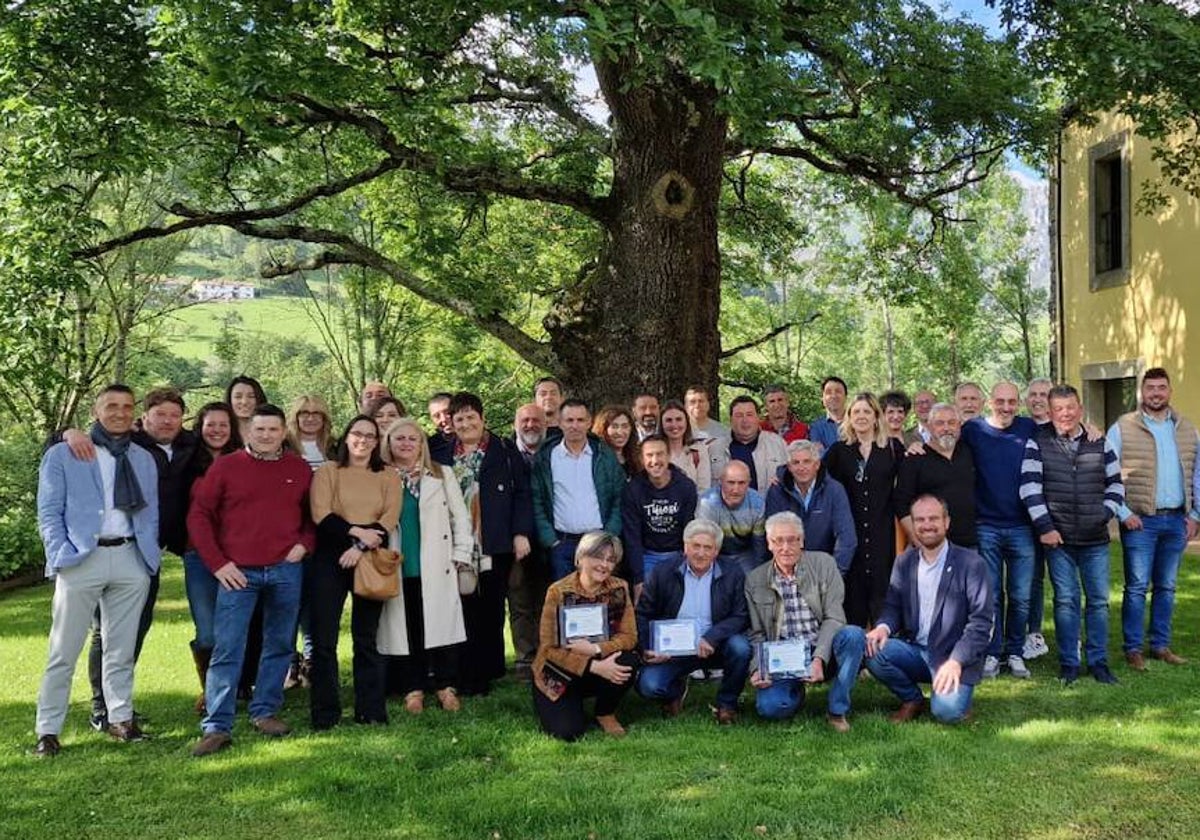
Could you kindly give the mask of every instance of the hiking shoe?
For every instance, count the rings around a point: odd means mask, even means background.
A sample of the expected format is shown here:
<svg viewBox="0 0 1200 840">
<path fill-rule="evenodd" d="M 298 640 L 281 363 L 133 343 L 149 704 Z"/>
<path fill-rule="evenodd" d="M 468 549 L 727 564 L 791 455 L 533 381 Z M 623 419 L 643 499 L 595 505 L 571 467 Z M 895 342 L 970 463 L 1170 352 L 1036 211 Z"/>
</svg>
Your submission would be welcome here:
<svg viewBox="0 0 1200 840">
<path fill-rule="evenodd" d="M 233 737 L 227 732 L 215 731 L 207 733 L 193 746 L 190 754 L 194 757 L 204 757 L 220 751 L 231 745 Z"/>
<path fill-rule="evenodd" d="M 989 655 L 986 656 L 982 672 L 982 678 L 987 679 L 997 678 L 1000 668 L 999 659 L 995 656 Z"/>
<path fill-rule="evenodd" d="M 1097 663 L 1089 667 L 1089 672 L 1097 682 L 1104 684 L 1118 684 L 1118 680 L 1113 674 L 1106 663 Z"/>
<path fill-rule="evenodd" d="M 271 716 L 252 719 L 252 726 L 261 734 L 271 737 L 281 737 L 290 733 L 291 729 L 289 725 L 275 717 Z"/>
<path fill-rule="evenodd" d="M 1049 649 L 1044 637 L 1042 633 L 1028 633 L 1023 646 L 1022 658 L 1028 660 L 1035 659 L 1048 653 Z"/>
<path fill-rule="evenodd" d="M 1031 675 L 1022 657 L 1014 655 L 1010 655 L 1007 660 L 1007 664 L 1012 677 L 1020 679 L 1028 679 Z"/>
</svg>

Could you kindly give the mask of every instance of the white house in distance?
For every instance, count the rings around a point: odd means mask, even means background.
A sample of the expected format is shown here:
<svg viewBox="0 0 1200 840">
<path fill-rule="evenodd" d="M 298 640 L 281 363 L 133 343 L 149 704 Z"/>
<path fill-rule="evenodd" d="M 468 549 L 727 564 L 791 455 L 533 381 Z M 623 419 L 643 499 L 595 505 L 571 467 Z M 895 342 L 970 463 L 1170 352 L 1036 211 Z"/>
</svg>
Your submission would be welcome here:
<svg viewBox="0 0 1200 840">
<path fill-rule="evenodd" d="M 198 301 L 227 301 L 252 299 L 256 297 L 256 288 L 252 283 L 222 278 L 212 278 L 193 282 L 191 289 L 191 296 Z"/>
</svg>

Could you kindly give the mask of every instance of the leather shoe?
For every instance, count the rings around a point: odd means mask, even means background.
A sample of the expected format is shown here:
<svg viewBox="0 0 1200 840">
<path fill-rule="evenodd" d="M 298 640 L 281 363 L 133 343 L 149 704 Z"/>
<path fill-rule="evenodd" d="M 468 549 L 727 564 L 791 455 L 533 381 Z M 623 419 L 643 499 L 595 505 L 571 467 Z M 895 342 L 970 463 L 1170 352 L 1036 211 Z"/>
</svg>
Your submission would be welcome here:
<svg viewBox="0 0 1200 840">
<path fill-rule="evenodd" d="M 252 726 L 261 734 L 271 737 L 281 737 L 291 733 L 291 728 L 287 724 L 277 718 L 272 716 L 264 717 L 252 719 Z"/>
<path fill-rule="evenodd" d="M 737 722 L 737 712 L 735 708 L 720 707 L 715 710 L 715 718 L 718 725 L 725 726 L 730 726 Z"/>
<path fill-rule="evenodd" d="M 51 758 L 57 756 L 61 750 L 61 745 L 57 736 L 52 734 L 46 734 L 39 737 L 33 752 L 34 756 L 40 758 Z"/>
<path fill-rule="evenodd" d="M 1078 666 L 1060 665 L 1060 680 L 1064 686 L 1069 686 L 1077 681 L 1079 674 L 1079 670 Z"/>
<path fill-rule="evenodd" d="M 1188 660 L 1172 651 L 1168 648 L 1161 648 L 1159 649 L 1151 649 L 1150 654 L 1151 658 L 1165 662 L 1171 665 L 1182 665 L 1187 664 Z"/>
<path fill-rule="evenodd" d="M 923 714 L 927 709 L 927 702 L 923 697 L 921 700 L 904 702 L 895 713 L 889 716 L 889 722 L 898 724 L 910 722 Z"/>
<path fill-rule="evenodd" d="M 128 743 L 146 740 L 148 737 L 141 729 L 134 720 L 126 722 L 110 724 L 106 730 L 108 735 L 119 742 Z"/>
<path fill-rule="evenodd" d="M 847 733 L 851 730 L 851 726 L 848 721 L 845 715 L 841 715 L 827 714 L 826 719 L 830 728 L 839 733 Z"/>
<path fill-rule="evenodd" d="M 620 723 L 614 715 L 603 715 L 595 717 L 595 719 L 600 728 L 608 735 L 619 738 L 623 737 L 627 734 L 625 729 Z"/>
<path fill-rule="evenodd" d="M 1145 660 L 1141 651 L 1134 650 L 1125 652 L 1125 659 L 1129 668 L 1135 671 L 1142 672 L 1146 670 Z"/>
<path fill-rule="evenodd" d="M 662 704 L 662 713 L 664 718 L 674 718 L 679 716 L 682 710 L 684 702 L 687 696 L 690 684 L 688 678 L 685 677 L 683 689 L 679 696 Z"/>
<path fill-rule="evenodd" d="M 190 754 L 194 757 L 204 757 L 220 751 L 231 745 L 233 739 L 229 733 L 220 731 L 214 731 L 205 734 L 193 747 Z"/>
</svg>

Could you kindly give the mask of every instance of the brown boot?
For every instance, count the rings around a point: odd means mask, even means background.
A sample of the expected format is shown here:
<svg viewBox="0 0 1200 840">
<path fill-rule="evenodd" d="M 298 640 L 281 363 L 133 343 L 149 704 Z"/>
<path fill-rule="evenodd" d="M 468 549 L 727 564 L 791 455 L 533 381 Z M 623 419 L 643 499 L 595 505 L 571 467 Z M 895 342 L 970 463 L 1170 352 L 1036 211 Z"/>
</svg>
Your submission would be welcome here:
<svg viewBox="0 0 1200 840">
<path fill-rule="evenodd" d="M 205 696 L 206 678 L 212 655 L 212 649 L 192 647 L 192 652 L 201 688 L 200 693 L 194 705 L 194 709 L 197 715 L 202 715 L 206 714 Z"/>
</svg>

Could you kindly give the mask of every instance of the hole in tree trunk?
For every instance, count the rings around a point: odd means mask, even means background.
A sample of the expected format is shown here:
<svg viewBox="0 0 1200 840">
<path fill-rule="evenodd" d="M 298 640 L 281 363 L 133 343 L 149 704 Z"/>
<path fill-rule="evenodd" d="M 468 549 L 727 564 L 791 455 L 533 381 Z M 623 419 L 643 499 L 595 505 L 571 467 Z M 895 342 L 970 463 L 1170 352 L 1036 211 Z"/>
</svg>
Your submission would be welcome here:
<svg viewBox="0 0 1200 840">
<path fill-rule="evenodd" d="M 685 177 L 676 171 L 668 171 L 655 184 L 651 193 L 655 208 L 660 214 L 676 220 L 684 218 L 692 209 L 695 197 L 695 189 Z"/>
</svg>

